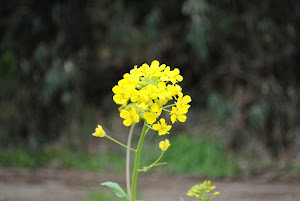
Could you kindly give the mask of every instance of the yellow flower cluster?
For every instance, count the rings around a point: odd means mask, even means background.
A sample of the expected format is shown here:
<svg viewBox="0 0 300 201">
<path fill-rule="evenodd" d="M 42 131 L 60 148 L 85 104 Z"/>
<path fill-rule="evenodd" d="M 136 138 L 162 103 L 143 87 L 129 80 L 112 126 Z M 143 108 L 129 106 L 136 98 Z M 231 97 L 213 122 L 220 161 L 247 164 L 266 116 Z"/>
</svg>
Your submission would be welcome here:
<svg viewBox="0 0 300 201">
<path fill-rule="evenodd" d="M 190 190 L 187 192 L 187 196 L 192 197 L 198 198 L 196 199 L 199 201 L 205 201 L 210 200 L 214 198 L 220 194 L 220 193 L 216 191 L 217 192 L 212 192 L 216 187 L 211 185 L 211 181 L 207 180 L 206 179 L 203 183 L 192 186 Z"/>
<path fill-rule="evenodd" d="M 190 107 L 191 97 L 182 93 L 182 88 L 177 83 L 181 82 L 183 79 L 178 68 L 171 70 L 170 67 L 164 64 L 160 65 L 158 61 L 154 60 L 151 65 L 145 64 L 139 67 L 135 66 L 129 73 L 124 74 L 123 78 L 118 83 L 118 85 L 114 86 L 112 90 L 114 94 L 113 99 L 116 104 L 121 105 L 120 109 L 120 117 L 124 119 L 122 123 L 126 126 L 131 126 L 133 122 L 138 122 L 142 119 L 145 119 L 148 125 L 160 135 L 168 134 L 172 126 L 167 124 L 165 119 L 160 117 L 163 111 L 165 111 L 170 114 L 170 119 L 173 124 L 177 121 L 184 122 L 186 121 L 186 115 Z"/>
</svg>

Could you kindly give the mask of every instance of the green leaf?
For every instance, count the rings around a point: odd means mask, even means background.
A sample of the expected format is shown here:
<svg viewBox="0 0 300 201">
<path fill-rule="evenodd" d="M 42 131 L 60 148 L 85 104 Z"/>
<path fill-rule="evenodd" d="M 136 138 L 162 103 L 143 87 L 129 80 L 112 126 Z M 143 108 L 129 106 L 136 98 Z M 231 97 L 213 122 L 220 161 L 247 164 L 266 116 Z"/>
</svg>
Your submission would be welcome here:
<svg viewBox="0 0 300 201">
<path fill-rule="evenodd" d="M 123 190 L 118 183 L 112 182 L 105 182 L 100 184 L 108 187 L 111 189 L 112 189 L 116 196 L 121 198 L 125 201 L 129 201 L 129 197 Z"/>
</svg>

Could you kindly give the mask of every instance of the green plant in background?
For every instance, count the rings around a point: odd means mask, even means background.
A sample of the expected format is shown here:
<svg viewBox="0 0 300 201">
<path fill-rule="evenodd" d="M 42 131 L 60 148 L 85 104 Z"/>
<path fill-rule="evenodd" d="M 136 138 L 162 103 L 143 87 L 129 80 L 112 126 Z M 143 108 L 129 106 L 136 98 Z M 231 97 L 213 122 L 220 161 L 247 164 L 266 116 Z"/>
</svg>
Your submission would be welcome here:
<svg viewBox="0 0 300 201">
<path fill-rule="evenodd" d="M 150 129 L 158 132 L 158 136 L 162 136 L 168 134 L 172 126 L 167 123 L 164 117 L 167 115 L 162 116 L 163 112 L 169 114 L 172 125 L 177 121 L 186 122 L 186 115 L 190 107 L 191 97 L 182 93 L 182 89 L 177 83 L 182 81 L 183 77 L 180 75 L 180 71 L 176 68 L 172 70 L 164 64 L 160 65 L 158 61 L 154 60 L 150 65 L 144 64 L 140 67 L 135 66 L 128 74 L 127 72 L 112 90 L 114 93 L 113 99 L 115 103 L 119 105 L 120 117 L 124 119 L 122 123 L 126 126 L 131 126 L 128 137 L 127 145 L 124 144 L 107 135 L 102 126 L 99 124 L 92 135 L 98 137 L 105 137 L 113 141 L 127 149 L 126 156 L 126 182 L 127 194 L 116 182 L 106 182 L 101 184 L 111 188 L 114 192 L 116 196 L 121 198 L 125 201 L 136 201 L 137 183 L 139 172 L 147 172 L 154 167 L 167 164 L 160 162 L 165 152 L 171 145 L 168 139 L 162 140 L 158 145 L 161 150 L 161 154 L 154 162 L 147 166 L 140 168 L 140 163 L 141 153 L 146 135 Z M 131 147 L 131 141 L 135 125 L 141 120 L 145 121 L 144 123 L 138 144 L 136 149 Z M 135 160 L 131 180 L 130 177 L 130 151 L 135 152 Z"/>
<path fill-rule="evenodd" d="M 226 150 L 225 145 L 216 139 L 211 137 L 204 138 L 200 140 L 184 132 L 184 135 L 180 135 L 172 140 L 172 147 L 170 147 L 170 151 L 172 154 L 166 154 L 166 160 L 168 160 L 169 167 L 169 171 L 182 174 L 185 173 L 191 173 L 202 177 L 207 176 L 211 178 L 220 178 L 228 176 L 232 177 L 236 177 L 240 176 L 241 172 L 238 162 L 237 157 L 233 158 Z M 181 163 L 178 163 L 178 158 L 180 158 Z M 188 152 L 190 154 L 185 154 Z"/>
</svg>

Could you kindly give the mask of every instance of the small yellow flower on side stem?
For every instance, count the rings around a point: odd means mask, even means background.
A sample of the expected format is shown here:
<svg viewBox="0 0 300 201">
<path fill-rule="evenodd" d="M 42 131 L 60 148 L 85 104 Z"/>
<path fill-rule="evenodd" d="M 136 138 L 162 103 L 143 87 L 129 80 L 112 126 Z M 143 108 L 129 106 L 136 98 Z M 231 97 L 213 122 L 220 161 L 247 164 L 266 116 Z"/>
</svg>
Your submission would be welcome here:
<svg viewBox="0 0 300 201">
<path fill-rule="evenodd" d="M 164 140 L 166 141 L 162 141 L 159 143 L 159 147 L 163 152 L 167 150 L 171 144 L 170 144 L 168 139 Z"/>
<path fill-rule="evenodd" d="M 158 135 L 162 135 L 169 134 L 169 130 L 170 130 L 172 126 L 171 125 L 167 125 L 165 122 L 165 120 L 166 119 L 162 118 L 155 124 L 153 124 L 153 130 L 158 131 Z"/>
<path fill-rule="evenodd" d="M 105 137 L 106 135 L 106 133 L 103 129 L 101 125 L 98 125 L 96 129 L 95 130 L 95 131 L 92 135 L 96 137 Z"/>
</svg>

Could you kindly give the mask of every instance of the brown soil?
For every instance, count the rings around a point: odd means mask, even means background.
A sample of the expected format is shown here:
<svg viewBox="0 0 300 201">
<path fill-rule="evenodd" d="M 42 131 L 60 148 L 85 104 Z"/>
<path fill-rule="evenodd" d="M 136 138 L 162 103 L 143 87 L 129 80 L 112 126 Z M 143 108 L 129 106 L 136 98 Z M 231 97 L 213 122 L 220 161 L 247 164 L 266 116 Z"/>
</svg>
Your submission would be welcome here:
<svg viewBox="0 0 300 201">
<path fill-rule="evenodd" d="M 99 182 L 110 181 L 118 182 L 124 186 L 124 179 L 123 175 L 117 175 L 110 173 L 101 173 L 64 170 L 46 169 L 36 169 L 32 170 L 26 169 L 0 169 L 0 201 L 87 201 L 88 193 L 99 191 L 110 191 L 105 187 L 99 186 Z M 300 183 L 296 181 L 290 182 L 265 182 L 258 179 L 248 181 L 212 181 L 221 195 L 214 201 L 300 201 Z M 179 197 L 183 197 L 187 201 L 191 201 L 192 199 L 185 197 L 185 192 L 193 185 L 202 182 L 202 179 L 191 177 L 184 177 L 161 175 L 141 175 L 140 184 L 139 188 L 142 190 L 142 196 L 145 201 L 179 201 Z"/>
</svg>

